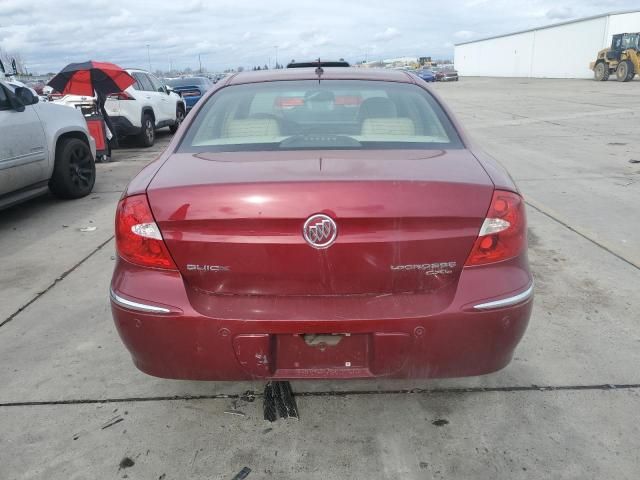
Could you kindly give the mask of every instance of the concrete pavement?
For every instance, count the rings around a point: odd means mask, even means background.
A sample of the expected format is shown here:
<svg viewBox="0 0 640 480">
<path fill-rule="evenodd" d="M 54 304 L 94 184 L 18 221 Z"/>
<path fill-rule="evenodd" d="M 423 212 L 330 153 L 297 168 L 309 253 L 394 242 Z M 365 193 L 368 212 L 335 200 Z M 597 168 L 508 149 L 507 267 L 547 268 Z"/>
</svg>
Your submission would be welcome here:
<svg viewBox="0 0 640 480">
<path fill-rule="evenodd" d="M 62 202 L 46 197 L 0 213 L 0 383 L 0 479 L 86 479 L 109 478 L 154 479 L 232 479 L 245 465 L 253 470 L 247 478 L 448 478 L 636 478 L 640 462 L 635 417 L 640 407 L 640 331 L 637 326 L 640 248 L 637 206 L 640 199 L 640 165 L 628 163 L 640 128 L 627 101 L 640 93 L 636 85 L 565 80 L 463 79 L 457 83 L 435 85 L 483 148 L 507 165 L 529 202 L 530 258 L 536 281 L 536 302 L 530 326 L 512 364 L 502 371 L 485 377 L 431 381 L 293 382 L 302 419 L 269 423 L 262 420 L 261 398 L 249 403 L 236 398 L 247 390 L 262 391 L 261 382 L 202 383 L 156 379 L 135 371 L 110 319 L 107 294 L 113 259 L 112 221 L 116 202 L 128 179 L 153 158 L 167 141 L 166 134 L 152 150 L 125 149 L 117 151 L 115 164 L 100 165 L 96 194 L 77 202 Z M 224 414 L 235 404 L 246 416 Z M 93 233 L 78 231 L 87 224 L 98 227 Z M 622 97 L 617 89 L 630 87 Z"/>
</svg>

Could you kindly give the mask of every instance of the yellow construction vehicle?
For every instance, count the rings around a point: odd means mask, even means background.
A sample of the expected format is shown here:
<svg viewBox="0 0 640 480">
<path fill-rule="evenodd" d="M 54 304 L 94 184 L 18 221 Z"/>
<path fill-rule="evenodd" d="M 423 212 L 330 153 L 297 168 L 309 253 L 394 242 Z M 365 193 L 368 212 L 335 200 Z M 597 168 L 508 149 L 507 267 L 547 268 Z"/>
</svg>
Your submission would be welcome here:
<svg viewBox="0 0 640 480">
<path fill-rule="evenodd" d="M 594 76 L 595 80 L 602 81 L 607 81 L 610 75 L 615 73 L 617 81 L 626 82 L 632 80 L 635 74 L 640 74 L 640 32 L 635 33 L 626 33 L 613 35 L 612 40 L 611 48 L 604 49 L 598 52 L 597 60 L 591 63 L 590 67 L 594 72 Z"/>
</svg>

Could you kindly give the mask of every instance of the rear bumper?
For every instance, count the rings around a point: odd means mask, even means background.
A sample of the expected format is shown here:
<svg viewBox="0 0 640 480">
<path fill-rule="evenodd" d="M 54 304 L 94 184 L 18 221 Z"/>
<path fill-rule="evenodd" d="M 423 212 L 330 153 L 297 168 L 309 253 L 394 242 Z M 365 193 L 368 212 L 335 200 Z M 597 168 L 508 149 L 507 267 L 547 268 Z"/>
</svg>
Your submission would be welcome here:
<svg viewBox="0 0 640 480">
<path fill-rule="evenodd" d="M 207 314 L 193 309 L 189 294 L 178 272 L 149 271 L 118 260 L 111 287 L 111 305 L 116 327 L 136 366 L 145 373 L 164 378 L 210 380 L 366 378 L 435 378 L 469 376 L 490 373 L 507 366 L 528 324 L 533 302 L 532 279 L 523 263 L 493 268 L 486 267 L 464 270 L 452 302 L 435 313 L 415 314 L 419 302 L 428 300 L 428 295 L 394 295 L 336 300 L 330 297 L 289 299 L 240 297 L 211 298 Z M 337 346 L 309 346 L 303 339 L 304 334 L 344 334 Z M 322 310 L 322 319 L 315 315 Z M 504 278 L 491 279 L 497 274 Z M 488 294 L 492 288 L 496 294 Z"/>
</svg>

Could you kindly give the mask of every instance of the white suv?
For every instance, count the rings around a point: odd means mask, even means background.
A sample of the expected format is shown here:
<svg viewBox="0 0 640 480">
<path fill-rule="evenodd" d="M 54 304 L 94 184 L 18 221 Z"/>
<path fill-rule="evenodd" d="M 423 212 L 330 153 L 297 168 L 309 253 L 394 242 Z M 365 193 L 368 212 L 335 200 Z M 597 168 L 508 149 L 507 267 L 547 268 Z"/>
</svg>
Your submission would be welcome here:
<svg viewBox="0 0 640 480">
<path fill-rule="evenodd" d="M 143 146 L 148 147 L 153 145 L 155 138 L 155 130 L 164 127 L 169 127 L 172 133 L 175 132 L 184 118 L 186 109 L 182 97 L 168 88 L 154 75 L 146 71 L 135 69 L 127 69 L 128 73 L 132 75 L 136 82 L 122 93 L 110 95 L 106 102 L 105 107 L 119 137 L 136 135 Z"/>
</svg>

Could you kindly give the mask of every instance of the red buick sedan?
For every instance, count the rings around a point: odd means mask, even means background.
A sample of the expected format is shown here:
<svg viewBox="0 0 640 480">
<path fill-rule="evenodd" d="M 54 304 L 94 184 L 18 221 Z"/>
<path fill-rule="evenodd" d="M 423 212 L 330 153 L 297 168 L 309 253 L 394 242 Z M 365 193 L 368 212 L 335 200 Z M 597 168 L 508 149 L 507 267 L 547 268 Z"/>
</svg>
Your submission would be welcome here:
<svg viewBox="0 0 640 480">
<path fill-rule="evenodd" d="M 451 113 L 425 83 L 405 72 L 342 68 L 310 69 L 239 73 L 217 84 L 192 111 L 164 153 L 131 181 L 118 206 L 116 216 L 117 261 L 111 285 L 111 305 L 116 326 L 137 367 L 148 374 L 166 378 L 212 380 L 326 378 L 417 378 L 466 376 L 490 373 L 507 365 L 526 328 L 532 308 L 533 280 L 528 267 L 525 204 L 507 171 L 472 145 Z"/>
</svg>

